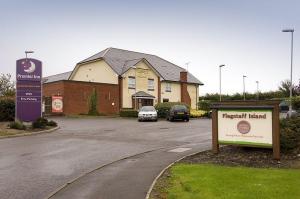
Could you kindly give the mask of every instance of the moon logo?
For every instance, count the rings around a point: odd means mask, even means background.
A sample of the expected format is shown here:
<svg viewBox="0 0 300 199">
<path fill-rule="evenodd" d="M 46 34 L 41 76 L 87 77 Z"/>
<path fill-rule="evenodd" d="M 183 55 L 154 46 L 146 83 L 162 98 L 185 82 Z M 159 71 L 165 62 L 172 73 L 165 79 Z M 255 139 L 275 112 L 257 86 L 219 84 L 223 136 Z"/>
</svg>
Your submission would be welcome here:
<svg viewBox="0 0 300 199">
<path fill-rule="evenodd" d="M 24 69 L 25 67 L 24 72 L 29 73 L 33 73 L 35 71 L 36 67 L 34 62 L 30 61 L 25 64 L 24 65 Z"/>
</svg>

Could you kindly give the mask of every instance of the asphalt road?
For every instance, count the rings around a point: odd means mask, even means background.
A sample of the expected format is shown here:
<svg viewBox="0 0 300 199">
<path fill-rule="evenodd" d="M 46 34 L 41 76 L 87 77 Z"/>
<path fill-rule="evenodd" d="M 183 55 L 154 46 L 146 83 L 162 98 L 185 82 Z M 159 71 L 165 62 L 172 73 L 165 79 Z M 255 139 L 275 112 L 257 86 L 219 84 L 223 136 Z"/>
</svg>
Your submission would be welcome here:
<svg viewBox="0 0 300 199">
<path fill-rule="evenodd" d="M 133 119 L 111 118 L 54 118 L 62 128 L 58 131 L 48 134 L 5 139 L 0 140 L 0 198 L 27 199 L 54 198 L 81 198 L 118 199 L 126 198 L 135 199 L 144 198 L 149 187 L 154 179 L 165 166 L 184 155 L 209 148 L 211 141 L 211 120 L 204 119 L 198 120 L 190 120 L 190 122 L 169 122 L 165 121 L 140 123 Z M 185 148 L 180 152 L 173 152 L 169 151 L 178 148 Z"/>
</svg>

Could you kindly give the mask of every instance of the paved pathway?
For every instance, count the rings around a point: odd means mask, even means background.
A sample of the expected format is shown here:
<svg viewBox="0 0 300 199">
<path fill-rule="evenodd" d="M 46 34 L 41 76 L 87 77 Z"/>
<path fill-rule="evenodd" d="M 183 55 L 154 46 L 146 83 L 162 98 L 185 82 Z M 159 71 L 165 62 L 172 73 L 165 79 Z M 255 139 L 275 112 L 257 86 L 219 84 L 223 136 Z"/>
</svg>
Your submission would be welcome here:
<svg viewBox="0 0 300 199">
<path fill-rule="evenodd" d="M 0 192 L 1 198 L 10 198 L 35 199 L 44 198 L 59 190 L 51 198 L 83 198 L 120 199 L 124 198 L 137 199 L 144 198 L 149 187 L 156 176 L 165 166 L 184 155 L 209 148 L 211 133 L 211 120 L 192 120 L 188 123 L 182 122 L 170 122 L 164 121 L 139 123 L 134 119 L 111 118 L 84 119 L 68 118 L 55 118 L 60 123 L 61 129 L 53 133 L 40 135 L 7 139 L 0 140 Z M 170 152 L 171 149 L 186 148 L 177 152 Z M 63 188 L 58 190 L 69 182 L 73 182 Z"/>
</svg>

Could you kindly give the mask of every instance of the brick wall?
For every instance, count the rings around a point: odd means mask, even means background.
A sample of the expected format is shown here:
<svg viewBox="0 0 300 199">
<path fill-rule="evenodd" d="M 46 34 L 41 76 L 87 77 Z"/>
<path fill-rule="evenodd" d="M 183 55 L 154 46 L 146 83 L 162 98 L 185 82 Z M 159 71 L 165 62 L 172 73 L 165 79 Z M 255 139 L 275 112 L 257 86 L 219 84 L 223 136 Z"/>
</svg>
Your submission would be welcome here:
<svg viewBox="0 0 300 199">
<path fill-rule="evenodd" d="M 60 81 L 51 83 L 43 84 L 43 96 L 50 96 L 59 94 L 59 95 L 63 96 L 63 103 L 64 109 L 63 107 L 64 114 L 68 115 L 77 114 L 87 114 L 89 109 L 89 99 L 94 89 L 95 89 L 97 93 L 98 101 L 97 107 L 99 113 L 110 114 L 115 114 L 119 112 L 119 85 L 87 82 L 73 81 L 67 80 L 69 81 Z"/>
</svg>

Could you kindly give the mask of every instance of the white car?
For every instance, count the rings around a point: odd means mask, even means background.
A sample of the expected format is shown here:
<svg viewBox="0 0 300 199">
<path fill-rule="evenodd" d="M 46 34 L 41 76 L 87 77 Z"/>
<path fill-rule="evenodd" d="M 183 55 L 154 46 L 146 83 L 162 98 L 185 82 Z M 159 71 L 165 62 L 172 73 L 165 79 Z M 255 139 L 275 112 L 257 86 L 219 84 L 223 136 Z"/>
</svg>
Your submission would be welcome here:
<svg viewBox="0 0 300 199">
<path fill-rule="evenodd" d="M 138 121 L 144 121 L 146 120 L 157 121 L 157 113 L 156 109 L 152 106 L 144 106 L 139 110 L 138 117 Z"/>
</svg>

